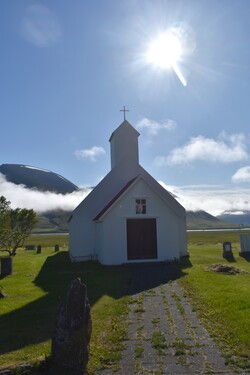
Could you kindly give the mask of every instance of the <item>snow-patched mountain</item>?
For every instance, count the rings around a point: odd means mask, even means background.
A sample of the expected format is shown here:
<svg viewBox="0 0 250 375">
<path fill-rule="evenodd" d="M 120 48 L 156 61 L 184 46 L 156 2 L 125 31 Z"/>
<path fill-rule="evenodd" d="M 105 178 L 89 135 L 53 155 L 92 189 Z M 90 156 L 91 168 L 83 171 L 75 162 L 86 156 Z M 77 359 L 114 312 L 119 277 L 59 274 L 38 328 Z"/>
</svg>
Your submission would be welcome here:
<svg viewBox="0 0 250 375">
<path fill-rule="evenodd" d="M 79 190 L 78 187 L 71 182 L 60 175 L 45 169 L 42 169 L 37 167 L 19 164 L 2 164 L 0 167 L 0 172 L 5 176 L 6 180 L 13 183 L 18 185 L 21 184 L 26 186 L 27 188 L 36 189 L 40 191 L 49 191 L 64 194 Z"/>
</svg>

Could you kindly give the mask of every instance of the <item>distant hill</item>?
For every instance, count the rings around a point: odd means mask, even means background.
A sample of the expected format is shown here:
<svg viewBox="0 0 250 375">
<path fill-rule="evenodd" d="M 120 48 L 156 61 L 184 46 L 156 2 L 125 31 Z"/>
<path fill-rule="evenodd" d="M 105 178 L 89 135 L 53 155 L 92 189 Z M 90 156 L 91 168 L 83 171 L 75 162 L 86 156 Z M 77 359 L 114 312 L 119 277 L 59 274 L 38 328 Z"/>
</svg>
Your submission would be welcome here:
<svg viewBox="0 0 250 375">
<path fill-rule="evenodd" d="M 187 211 L 187 229 L 219 229 L 238 228 L 239 226 L 238 224 L 234 222 L 228 221 L 225 219 L 219 218 L 212 215 L 202 210 L 198 210 L 200 211 Z"/>
<path fill-rule="evenodd" d="M 250 227 L 250 211 L 245 211 L 239 214 L 233 212 L 231 213 L 225 213 L 217 217 L 221 220 L 227 220 L 225 221 L 236 223 L 241 226 Z"/>
<path fill-rule="evenodd" d="M 50 171 L 36 167 L 19 164 L 2 164 L 0 167 L 0 172 L 5 176 L 8 181 L 18 185 L 20 184 L 24 185 L 28 188 L 32 188 L 41 191 L 49 191 L 64 194 L 79 190 L 79 188 L 71 182 L 60 175 Z"/>
<path fill-rule="evenodd" d="M 71 182 L 62 176 L 53 172 L 36 167 L 19 164 L 2 164 L 0 167 L 0 172 L 5 176 L 8 181 L 18 185 L 22 184 L 31 189 L 35 189 L 39 191 L 49 191 L 62 194 L 71 193 L 80 189 Z M 209 229 L 232 228 L 239 227 L 238 221 L 233 222 L 228 218 L 230 217 L 222 216 L 218 218 L 211 215 L 204 211 L 200 210 L 201 211 L 187 211 L 187 229 Z M 68 232 L 68 220 L 71 214 L 71 211 L 56 210 L 54 211 L 50 211 L 38 216 L 39 217 L 39 221 L 34 231 L 37 232 Z M 239 222 L 245 224 L 242 220 Z"/>
<path fill-rule="evenodd" d="M 56 233 L 67 233 L 69 230 L 68 225 L 68 221 L 71 215 L 71 211 L 55 210 L 53 211 L 47 212 L 43 214 L 38 215 L 39 222 L 37 224 L 33 231 L 33 232 L 38 233 L 49 233 L 47 232 Z"/>
</svg>

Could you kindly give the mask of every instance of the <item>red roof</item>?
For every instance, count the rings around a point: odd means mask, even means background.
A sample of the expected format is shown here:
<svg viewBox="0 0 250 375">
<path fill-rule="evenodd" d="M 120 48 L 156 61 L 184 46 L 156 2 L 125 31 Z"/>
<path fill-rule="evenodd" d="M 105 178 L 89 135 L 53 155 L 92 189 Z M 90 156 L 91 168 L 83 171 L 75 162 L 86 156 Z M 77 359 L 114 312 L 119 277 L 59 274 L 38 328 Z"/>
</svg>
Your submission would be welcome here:
<svg viewBox="0 0 250 375">
<path fill-rule="evenodd" d="M 128 188 L 136 179 L 139 176 L 136 176 L 136 177 L 132 179 L 116 194 L 109 202 L 96 216 L 93 220 L 95 221 L 99 220 L 106 211 L 115 203 L 118 199 Z"/>
</svg>

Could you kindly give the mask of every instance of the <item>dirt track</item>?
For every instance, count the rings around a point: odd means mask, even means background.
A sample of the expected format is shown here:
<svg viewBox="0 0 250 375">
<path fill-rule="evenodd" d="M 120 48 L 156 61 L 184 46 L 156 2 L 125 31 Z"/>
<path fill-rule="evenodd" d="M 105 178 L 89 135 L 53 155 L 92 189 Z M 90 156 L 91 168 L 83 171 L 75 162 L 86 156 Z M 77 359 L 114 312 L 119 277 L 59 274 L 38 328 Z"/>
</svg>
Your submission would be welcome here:
<svg viewBox="0 0 250 375">
<path fill-rule="evenodd" d="M 149 265 L 134 267 L 133 276 L 130 287 L 130 293 L 133 297 L 133 302 L 130 307 L 128 330 L 128 336 L 120 363 L 120 368 L 116 375 L 131 375 L 135 374 L 150 375 L 171 375 L 198 374 L 225 374 L 230 375 L 234 373 L 226 364 L 214 342 L 200 322 L 184 294 L 177 281 L 169 281 L 171 275 L 166 265 L 156 266 Z M 103 370 L 99 375 L 112 375 L 112 370 Z M 244 371 L 239 374 L 250 374 Z"/>
</svg>

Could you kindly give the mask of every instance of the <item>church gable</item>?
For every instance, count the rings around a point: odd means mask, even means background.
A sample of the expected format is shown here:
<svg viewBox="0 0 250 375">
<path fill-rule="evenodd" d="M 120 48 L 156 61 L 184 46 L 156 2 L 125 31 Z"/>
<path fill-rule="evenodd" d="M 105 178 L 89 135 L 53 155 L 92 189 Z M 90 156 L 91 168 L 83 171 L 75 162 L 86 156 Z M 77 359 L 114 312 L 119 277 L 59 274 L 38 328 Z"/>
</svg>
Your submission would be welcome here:
<svg viewBox="0 0 250 375">
<path fill-rule="evenodd" d="M 182 256 L 187 254 L 186 241 L 186 214 L 185 210 L 170 193 L 165 190 L 139 163 L 138 140 L 139 133 L 126 120 L 113 132 L 110 138 L 111 164 L 111 170 L 73 212 L 70 224 L 69 250 L 71 258 L 74 262 L 96 258 L 103 264 L 120 264 L 128 262 L 153 260 L 160 261 L 178 259 Z"/>
<path fill-rule="evenodd" d="M 112 210 L 116 211 L 116 206 L 120 206 L 119 207 L 120 214 L 124 217 L 126 216 L 145 217 L 149 215 L 159 216 L 159 212 L 163 210 L 166 212 L 166 210 L 172 211 L 172 210 L 168 203 L 159 194 L 148 182 L 142 175 L 138 175 L 138 176 L 132 179 L 119 191 L 117 195 L 112 198 L 99 212 L 94 219 L 94 221 L 105 220 L 106 215 L 112 215 Z"/>
</svg>

